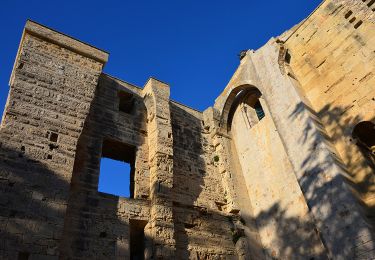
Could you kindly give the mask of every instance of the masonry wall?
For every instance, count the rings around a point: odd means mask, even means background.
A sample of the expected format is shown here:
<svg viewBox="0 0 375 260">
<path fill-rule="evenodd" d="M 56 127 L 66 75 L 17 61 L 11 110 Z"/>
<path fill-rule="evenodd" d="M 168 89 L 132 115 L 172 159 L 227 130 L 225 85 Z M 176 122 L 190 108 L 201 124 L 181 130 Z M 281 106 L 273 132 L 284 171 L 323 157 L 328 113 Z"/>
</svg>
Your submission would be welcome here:
<svg viewBox="0 0 375 260">
<path fill-rule="evenodd" d="M 260 99 L 266 116 L 258 122 L 249 122 L 248 115 L 245 111 L 254 109 L 245 104 L 240 104 L 234 114 L 231 129 L 231 135 L 241 168 L 236 174 L 243 174 L 246 185 L 252 211 L 251 217 L 255 220 L 264 250 L 269 257 L 285 259 L 296 258 L 307 258 L 316 257 L 324 252 L 324 248 L 309 219 L 307 205 L 294 173 L 293 169 L 264 100 Z"/>
<path fill-rule="evenodd" d="M 130 258 L 130 227 L 129 222 L 133 220 L 148 221 L 150 213 L 148 197 L 149 189 L 148 145 L 146 141 L 147 136 L 146 127 L 146 110 L 142 98 L 139 94 L 140 90 L 133 86 L 116 80 L 106 75 L 102 74 L 100 78 L 90 112 L 79 140 L 71 184 L 68 209 L 65 218 L 65 225 L 63 241 L 61 247 L 62 257 L 67 258 L 72 257 L 84 259 L 93 257 L 106 258 Z M 135 147 L 134 199 L 121 198 L 115 195 L 105 194 L 98 191 L 100 168 L 100 161 L 102 157 L 103 144 L 106 140 L 110 140 L 114 143 L 129 145 Z M 122 90 L 133 95 L 134 103 L 130 113 L 119 111 L 119 94 Z M 122 172 L 117 174 L 126 174 L 130 180 L 130 173 Z M 111 148 L 116 152 L 116 147 Z M 123 154 L 117 154 L 120 158 Z"/>
<path fill-rule="evenodd" d="M 352 183 L 361 200 L 366 204 L 367 214 L 374 224 L 375 188 L 375 180 L 374 169 L 355 143 L 352 134 L 354 126 L 362 121 L 374 121 L 375 115 L 375 79 L 374 75 L 375 63 L 375 52 L 374 48 L 375 42 L 374 32 L 375 28 L 375 4 L 371 0 L 355 1 L 325 1 L 320 8 L 309 17 L 291 36 L 285 43 L 291 55 L 291 67 L 301 86 L 301 91 L 309 100 L 312 111 L 322 122 L 331 140 L 348 170 L 348 181 Z"/>
<path fill-rule="evenodd" d="M 374 182 L 373 170 L 353 142 L 351 135 L 354 125 L 363 120 L 374 121 L 374 35 L 374 1 L 327 0 L 305 21 L 277 39 L 272 39 L 257 51 L 248 51 L 228 84 L 213 106 L 202 113 L 171 100 L 169 85 L 150 77 L 143 89 L 101 72 L 108 57 L 107 53 L 33 22 L 27 22 L 11 78 L 9 95 L 0 130 L 0 259 L 28 258 L 33 259 L 129 259 L 134 250 L 134 233 L 144 241 L 144 259 L 266 259 L 270 258 L 363 259 L 374 257 L 374 233 L 369 220 L 373 216 Z M 132 198 L 123 198 L 98 191 L 101 157 L 110 155 L 117 160 L 133 161 L 134 171 L 130 173 Z M 254 89 L 260 90 L 266 117 L 249 128 L 235 98 Z M 353 194 L 357 195 L 366 205 L 366 212 Z M 354 194 L 348 183 L 355 187 Z"/>
<path fill-rule="evenodd" d="M 350 68 L 360 62 L 345 52 L 339 53 L 335 57 L 335 51 L 345 46 L 349 50 L 359 47 L 352 42 L 338 43 L 331 53 L 324 54 L 335 63 L 322 69 L 315 79 L 322 81 L 306 86 L 306 81 L 314 78 L 313 73 L 300 76 L 296 70 L 311 67 L 308 59 L 304 60 L 302 56 L 317 57 L 318 53 L 326 52 L 324 42 L 328 41 L 334 44 L 344 30 L 331 30 L 330 25 L 334 26 L 333 20 L 340 8 L 334 6 L 339 2 L 327 0 L 305 21 L 276 39 L 270 39 L 261 49 L 247 51 L 231 80 L 215 102 L 214 109 L 217 113 L 221 135 L 228 139 L 233 138 L 233 134 L 228 136 L 227 129 L 230 124 L 229 118 L 236 101 L 241 94 L 256 88 L 261 92 L 272 119 L 286 155 L 292 167 L 305 201 L 299 200 L 297 196 L 291 200 L 294 205 L 280 214 L 270 209 L 270 215 L 262 215 L 262 219 L 278 218 L 275 225 L 279 231 L 283 229 L 282 223 L 288 222 L 288 217 L 296 205 L 306 203 L 308 211 L 302 221 L 291 221 L 304 227 L 307 232 L 315 231 L 322 246 L 318 257 L 338 259 L 368 259 L 374 257 L 374 244 L 373 229 L 369 220 L 369 211 L 365 212 L 360 201 L 358 201 L 350 185 L 352 179 L 345 178 L 348 174 L 348 168 L 343 161 L 337 145 L 340 134 L 332 137 L 328 128 L 330 121 L 345 119 L 345 113 L 341 110 L 332 110 L 337 113 L 329 121 L 318 114 L 312 99 L 312 92 L 307 94 L 304 87 L 318 88 L 330 83 L 329 78 L 324 76 L 332 71 L 334 76 L 343 69 Z M 241 164 L 241 157 L 247 154 L 245 150 L 242 155 L 239 147 L 235 147 L 236 153 L 232 152 L 228 158 L 232 165 Z M 267 157 L 267 152 L 275 148 L 275 145 L 257 145 L 257 158 Z M 341 1 L 341 8 L 363 5 L 367 7 L 370 2 L 352 1 Z M 316 102 L 330 106 L 330 104 L 324 96 L 317 93 L 314 97 Z M 366 163 L 359 162 L 355 166 L 358 171 L 370 173 Z M 256 173 L 262 167 L 269 168 L 261 159 L 258 163 L 251 162 Z M 255 203 L 264 204 L 271 203 L 274 198 L 266 196 Z M 356 55 L 370 53 L 363 44 Z M 345 102 L 346 95 L 357 92 L 357 89 L 352 89 L 341 96 L 342 102 Z M 372 120 L 371 110 L 366 109 L 366 114 L 371 116 L 361 118 L 360 120 Z M 307 49 L 309 38 L 315 42 L 314 49 Z M 270 184 L 256 186 L 261 191 L 267 190 Z M 305 27 L 311 30 L 310 34 L 301 36 Z M 353 147 L 348 145 L 343 152 L 352 153 Z M 371 189 L 357 185 L 358 189 L 366 192 Z M 256 227 L 261 238 L 262 227 L 259 223 Z M 278 161 L 272 157 L 279 157 L 283 152 L 270 156 L 271 160 Z M 296 244 L 288 243 L 284 245 L 286 249 L 291 248 Z M 373 179 L 373 174 L 364 176 L 366 181 Z M 366 36 L 372 39 L 372 31 L 366 31 Z M 295 50 L 303 50 L 297 58 Z M 307 253 L 290 250 L 297 255 Z M 255 205 L 251 202 L 252 212 L 256 211 Z M 312 20 L 316 21 L 314 26 L 308 26 Z M 293 37 L 307 40 L 297 42 Z M 342 94 L 343 90 L 337 90 L 337 94 Z M 338 61 L 345 63 L 346 67 L 342 66 Z M 264 136 L 260 135 L 257 139 L 262 140 Z M 367 18 L 371 18 L 373 14 L 369 13 Z M 357 30 L 365 26 L 364 22 Z M 230 145 L 222 143 L 226 148 Z M 247 177 L 243 171 L 245 181 Z M 345 131 L 351 132 L 353 128 Z M 260 183 L 264 180 L 256 180 Z"/>
<path fill-rule="evenodd" d="M 226 203 L 222 180 L 213 159 L 214 148 L 211 143 L 209 122 L 205 122 L 202 113 L 169 100 L 169 86 L 154 79 L 149 80 L 144 89 L 116 79 L 100 72 L 108 56 L 101 51 L 32 22 L 28 21 L 11 79 L 11 88 L 1 127 L 1 228 L 0 259 L 16 259 L 20 257 L 54 259 L 84 259 L 91 258 L 114 259 L 129 259 L 132 251 L 132 225 L 137 222 L 144 230 L 144 258 L 215 259 L 237 259 L 237 252 L 233 236 L 235 216 L 221 209 Z M 134 150 L 134 180 L 131 185 L 133 192 L 133 198 L 123 198 L 98 191 L 101 157 L 110 155 L 119 160 L 131 157 Z M 121 96 L 128 98 L 130 108 L 125 112 L 120 109 Z M 122 146 L 131 147 L 131 151 L 123 150 Z M 171 131 L 167 126 L 170 121 Z"/>
<path fill-rule="evenodd" d="M 77 142 L 88 114 L 100 73 L 107 55 L 99 50 L 89 47 L 32 22 L 28 22 L 26 26 L 11 78 L 9 95 L 0 130 L 0 180 L 1 189 L 0 232 L 0 259 L 17 259 L 19 253 L 35 257 L 53 257 L 59 255 L 59 244 L 61 240 L 68 199 Z M 43 40 L 46 33 L 53 41 Z M 63 48 L 63 44 L 69 44 L 71 48 Z"/>
<path fill-rule="evenodd" d="M 236 251 L 234 246 L 232 233 L 234 226 L 231 219 L 231 214 L 227 214 L 221 207 L 226 204 L 224 191 L 221 180 L 221 176 L 218 171 L 214 163 L 214 149 L 209 139 L 210 129 L 204 121 L 202 113 L 191 109 L 176 103 L 171 103 L 171 112 L 174 142 L 174 182 L 173 195 L 176 243 L 176 255 L 177 259 L 236 259 Z"/>
</svg>

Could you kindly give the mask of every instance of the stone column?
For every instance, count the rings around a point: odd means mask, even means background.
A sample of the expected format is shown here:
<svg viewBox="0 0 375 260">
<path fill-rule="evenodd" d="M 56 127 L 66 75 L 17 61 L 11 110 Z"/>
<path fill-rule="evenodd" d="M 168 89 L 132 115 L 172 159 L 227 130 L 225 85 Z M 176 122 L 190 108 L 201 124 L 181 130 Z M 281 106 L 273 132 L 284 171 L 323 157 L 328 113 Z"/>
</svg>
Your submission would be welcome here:
<svg viewBox="0 0 375 260">
<path fill-rule="evenodd" d="M 152 78 L 147 83 L 143 91 L 144 99 L 147 109 L 147 125 L 149 156 L 150 178 L 150 184 L 151 188 L 150 193 L 151 204 L 150 215 L 150 221 L 147 227 L 153 240 L 153 259 L 173 259 L 175 251 L 174 226 L 173 217 L 173 206 L 170 197 L 171 191 L 173 187 L 173 141 L 171 121 L 169 101 L 170 89 L 168 85 Z"/>
</svg>

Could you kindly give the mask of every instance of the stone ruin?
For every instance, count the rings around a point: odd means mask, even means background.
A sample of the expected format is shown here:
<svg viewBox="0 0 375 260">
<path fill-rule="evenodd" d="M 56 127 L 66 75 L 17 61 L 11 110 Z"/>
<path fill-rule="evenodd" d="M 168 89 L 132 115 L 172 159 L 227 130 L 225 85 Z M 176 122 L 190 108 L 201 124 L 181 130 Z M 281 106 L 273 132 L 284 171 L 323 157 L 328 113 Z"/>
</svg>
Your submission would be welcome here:
<svg viewBox="0 0 375 260">
<path fill-rule="evenodd" d="M 0 259 L 273 259 L 375 259 L 374 229 L 375 225 L 375 128 L 375 0 L 325 0 L 309 17 L 277 38 L 271 38 L 261 49 L 242 52 L 239 67 L 212 107 L 200 112 L 171 100 L 169 85 L 151 77 L 142 88 L 103 73 L 102 69 L 108 58 L 108 53 L 32 21 L 27 21 L 10 80 L 10 90 L 0 128 Z M 97 191 L 102 157 L 131 164 L 128 176 L 130 184 L 130 197 L 126 198 Z"/>
</svg>

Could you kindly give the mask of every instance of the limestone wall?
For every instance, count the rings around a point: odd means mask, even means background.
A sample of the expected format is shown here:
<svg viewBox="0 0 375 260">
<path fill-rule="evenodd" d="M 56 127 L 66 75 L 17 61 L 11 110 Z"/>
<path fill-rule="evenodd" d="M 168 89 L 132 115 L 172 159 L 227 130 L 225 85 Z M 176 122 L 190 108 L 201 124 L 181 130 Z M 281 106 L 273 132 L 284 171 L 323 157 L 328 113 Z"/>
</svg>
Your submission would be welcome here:
<svg viewBox="0 0 375 260">
<path fill-rule="evenodd" d="M 320 8 L 309 17 L 293 34 L 286 42 L 291 55 L 291 67 L 301 86 L 301 90 L 311 103 L 311 109 L 319 118 L 327 131 L 329 136 L 348 170 L 348 179 L 355 184 L 354 187 L 363 201 L 367 204 L 368 215 L 373 219 L 375 215 L 374 211 L 375 199 L 375 179 L 374 170 L 353 140 L 352 133 L 354 126 L 362 121 L 373 121 L 375 117 L 374 111 L 375 105 L 375 79 L 374 75 L 375 65 L 374 38 L 375 22 L 375 4 L 371 1 L 340 1 L 325 1 Z"/>
<path fill-rule="evenodd" d="M 209 122 L 204 122 L 202 113 L 169 100 L 169 86 L 151 78 L 143 89 L 100 72 L 108 56 L 104 52 L 32 22 L 28 21 L 11 78 L 11 88 L 0 131 L 1 139 L 1 227 L 0 259 L 30 258 L 61 259 L 129 259 L 134 249 L 134 231 L 143 233 L 144 258 L 181 259 L 236 259 L 237 253 L 233 237 L 234 223 L 231 215 L 221 209 L 226 203 L 221 177 L 213 160 L 214 147 L 211 143 Z M 129 162 L 134 170 L 130 172 L 131 199 L 98 192 L 101 157 L 108 157 Z M 142 231 L 132 229 L 134 225 L 140 225 Z"/>
<path fill-rule="evenodd" d="M 86 259 L 91 257 L 108 258 L 113 258 L 115 253 L 120 257 L 130 257 L 129 242 L 129 220 L 136 220 L 149 221 L 150 205 L 148 200 L 150 189 L 149 183 L 148 146 L 146 139 L 146 109 L 137 88 L 102 74 L 100 78 L 90 112 L 79 140 L 71 184 L 68 209 L 65 220 L 64 238 L 61 247 L 62 257 L 79 257 Z M 106 155 L 103 151 L 105 140 L 110 140 L 114 155 L 113 159 L 123 160 L 125 151 L 115 147 L 115 145 L 125 144 L 135 147 L 134 199 L 120 198 L 116 196 L 98 192 L 98 188 L 100 169 L 100 158 Z M 119 91 L 126 91 L 134 95 L 134 106 L 130 113 L 119 112 Z"/>
<path fill-rule="evenodd" d="M 103 52 L 29 21 L 26 25 L 10 82 L 10 91 L 0 130 L 0 158 L 1 211 L 0 218 L 1 228 L 0 259 L 16 259 L 19 252 L 32 255 L 36 257 L 59 255 L 59 243 L 62 238 L 63 228 L 67 205 L 77 142 L 88 114 L 100 73 L 108 55 Z"/>
<path fill-rule="evenodd" d="M 375 1 L 327 0 L 303 22 L 277 39 L 272 39 L 257 51 L 247 51 L 234 75 L 212 107 L 200 112 L 170 100 L 170 86 L 151 77 L 142 89 L 101 72 L 108 58 L 108 53 L 33 22 L 27 22 L 10 80 L 10 90 L 0 130 L 0 259 L 89 259 L 128 259 L 136 253 L 148 259 L 373 259 L 375 254 L 373 225 L 374 179 L 372 166 L 364 157 L 351 135 L 355 125 L 361 121 L 374 121 L 374 15 Z M 131 197 L 126 198 L 98 192 L 101 157 L 127 162 L 132 166 L 129 174 Z M 242 103 L 242 94 L 259 93 L 266 117 L 250 126 L 241 110 L 250 104 Z M 357 195 L 367 206 L 362 206 L 353 194 Z"/>
<path fill-rule="evenodd" d="M 369 211 L 365 212 L 349 185 L 355 178 L 346 178 L 349 173 L 363 177 L 356 189 L 363 194 L 371 194 L 373 173 L 366 162 L 361 162 L 353 144 L 344 147 L 339 145 L 339 139 L 351 138 L 345 135 L 343 127 L 350 136 L 354 126 L 347 128 L 351 123 L 346 114 L 356 105 L 347 104 L 348 109 L 329 109 L 333 103 L 328 98 L 335 100 L 335 93 L 323 95 L 321 90 L 332 83 L 334 87 L 342 81 L 346 88 L 337 88 L 338 104 L 344 104 L 350 95 L 358 95 L 359 88 L 354 87 L 353 82 L 342 79 L 351 75 L 351 71 L 362 64 L 363 77 L 352 75 L 357 81 L 367 75 L 362 81 L 371 80 L 372 62 L 372 50 L 368 49 L 364 43 L 358 44 L 361 37 L 358 32 L 352 35 L 353 39 L 348 36 L 340 38 L 347 28 L 337 28 L 334 21 L 338 21 L 339 13 L 349 17 L 344 8 L 352 10 L 352 17 L 346 22 L 352 31 L 365 29 L 364 34 L 371 39 L 373 30 L 367 30 L 364 18 L 368 19 L 367 26 L 372 26 L 373 10 L 368 8 L 372 1 L 324 1 L 322 5 L 305 21 L 276 39 L 272 39 L 257 51 L 249 50 L 227 86 L 216 100 L 214 108 L 219 115 L 221 132 L 234 140 L 236 152 L 232 152 L 229 161 L 233 164 L 242 166 L 233 172 L 232 182 L 236 183 L 235 177 L 242 174 L 247 183 L 257 183 L 248 190 L 252 210 L 248 213 L 255 219 L 258 205 L 262 205 L 269 210 L 269 214 L 263 214 L 260 219 L 276 220 L 274 229 L 269 229 L 268 237 L 277 237 L 281 234 L 291 235 L 288 229 L 291 225 L 285 226 L 294 209 L 308 208 L 308 212 L 302 214 L 303 218 L 296 218 L 291 222 L 296 223 L 311 235 L 308 245 L 316 245 L 313 257 L 341 259 L 366 259 L 374 257 L 374 245 L 373 228 L 369 219 Z M 272 128 L 272 123 L 264 130 L 265 123 L 255 126 L 251 136 L 251 129 L 248 134 L 254 139 L 247 139 L 243 133 L 244 128 L 235 114 L 232 121 L 233 111 L 241 94 L 255 89 L 260 90 L 282 145 L 278 146 L 276 141 L 271 144 L 267 141 L 277 140 L 276 135 L 270 135 L 268 130 Z M 284 202 L 291 201 L 290 205 L 280 214 L 270 206 L 274 200 L 271 194 L 277 191 L 282 185 L 272 183 L 263 176 L 251 181 L 245 168 L 252 168 L 253 172 L 260 172 L 262 168 L 281 173 L 282 167 L 276 169 L 263 161 L 265 157 L 276 163 L 284 155 L 289 161 L 299 186 Z M 309 253 L 303 250 L 294 242 L 304 240 L 297 237 L 304 232 L 297 232 L 286 244 L 274 247 L 266 253 L 278 255 L 289 255 L 289 258 L 297 258 Z M 373 120 L 370 106 L 373 90 L 367 84 L 366 95 L 358 96 L 354 103 L 361 99 L 364 104 L 354 117 L 357 123 L 362 120 Z M 266 222 L 256 221 L 256 228 L 265 249 L 270 241 L 265 239 L 261 230 L 273 225 Z M 256 160 L 246 160 L 250 147 L 256 147 Z M 343 159 L 342 152 L 350 154 L 356 174 L 350 164 Z M 265 195 L 253 203 L 251 198 L 256 196 L 255 191 Z M 363 196 L 369 208 L 371 195 Z M 315 107 L 320 104 L 326 108 L 319 112 Z M 357 26 L 353 19 L 353 15 L 362 22 Z M 342 127 L 336 125 L 336 121 L 342 121 Z M 232 131 L 228 133 L 228 127 L 234 124 Z M 330 125 L 338 132 L 333 135 Z M 281 150 L 276 153 L 271 151 L 277 147 Z M 328 60 L 334 62 L 324 68 Z M 240 204 L 240 214 L 245 212 Z M 311 62 L 316 59 L 314 69 Z M 293 185 L 289 185 L 289 190 L 293 190 Z M 234 196 L 243 198 L 239 193 Z M 241 130 L 236 131 L 236 124 Z M 279 200 L 284 197 L 274 196 Z M 335 77 L 338 82 L 332 81 Z M 253 232 L 252 237 L 257 237 Z"/>
<path fill-rule="evenodd" d="M 242 107 L 238 107 L 234 115 L 231 131 L 232 137 L 239 159 L 241 166 L 241 170 L 245 180 L 248 194 L 252 208 L 252 216 L 257 224 L 259 235 L 263 246 L 269 256 L 285 259 L 290 258 L 292 254 L 295 257 L 307 258 L 318 253 L 320 244 L 313 242 L 310 238 L 315 236 L 315 232 L 313 228 L 307 228 L 306 222 L 308 222 L 308 208 L 296 178 L 291 164 L 285 151 L 270 114 L 264 101 L 261 99 L 265 113 L 265 117 L 257 123 L 251 126 L 247 122 L 247 116 Z"/>
<path fill-rule="evenodd" d="M 171 104 L 171 112 L 174 142 L 174 181 L 173 194 L 175 225 L 177 259 L 200 259 L 204 258 L 213 259 L 217 257 L 221 259 L 235 259 L 236 255 L 232 234 L 233 224 L 230 219 L 231 215 L 224 212 L 222 208 L 226 203 L 221 177 L 214 164 L 213 146 L 210 142 L 209 135 L 211 131 L 207 124 L 210 122 L 205 122 L 201 113 L 173 102 Z"/>
</svg>

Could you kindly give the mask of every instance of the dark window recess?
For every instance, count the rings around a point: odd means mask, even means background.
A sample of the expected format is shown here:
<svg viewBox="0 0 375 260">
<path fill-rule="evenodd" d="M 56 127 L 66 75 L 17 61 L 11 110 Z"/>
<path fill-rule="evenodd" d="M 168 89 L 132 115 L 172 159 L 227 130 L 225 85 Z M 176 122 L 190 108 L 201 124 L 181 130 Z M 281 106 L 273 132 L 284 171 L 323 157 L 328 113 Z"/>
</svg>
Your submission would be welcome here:
<svg viewBox="0 0 375 260">
<path fill-rule="evenodd" d="M 118 92 L 119 102 L 119 111 L 124 112 L 129 114 L 132 112 L 134 105 L 134 99 L 133 94 L 124 91 L 120 91 Z"/>
<path fill-rule="evenodd" d="M 358 21 L 354 26 L 355 29 L 359 28 L 362 24 L 364 22 L 362 21 Z"/>
<path fill-rule="evenodd" d="M 263 119 L 265 117 L 265 113 L 263 109 L 259 100 L 258 99 L 254 105 L 254 108 L 256 112 L 257 118 L 258 116 L 259 121 Z"/>
<path fill-rule="evenodd" d="M 102 155 L 100 166 L 99 184 L 98 189 L 101 192 L 118 196 L 130 198 L 134 198 L 134 190 L 135 158 L 135 147 L 115 140 L 107 139 L 103 140 Z"/>
<path fill-rule="evenodd" d="M 58 134 L 53 132 L 49 132 L 48 136 L 49 134 L 49 140 L 52 142 L 57 142 L 58 140 Z"/>
<path fill-rule="evenodd" d="M 355 126 L 352 134 L 353 138 L 357 140 L 358 144 L 359 145 L 364 146 L 369 149 L 370 149 L 375 146 L 375 124 L 371 122 L 367 121 L 364 121 L 359 123 Z"/>
<path fill-rule="evenodd" d="M 146 221 L 138 220 L 134 220 L 130 219 L 129 223 L 130 227 L 130 259 L 133 260 L 144 260 L 145 241 L 145 237 L 144 230 L 147 223 Z"/>
<path fill-rule="evenodd" d="M 30 253 L 26 252 L 19 252 L 18 256 L 18 260 L 28 260 L 30 256 Z"/>
<path fill-rule="evenodd" d="M 356 17 L 354 17 L 350 19 L 349 22 L 352 23 L 356 20 Z"/>
<path fill-rule="evenodd" d="M 345 14 L 345 18 L 347 19 L 354 13 L 351 11 L 349 11 Z"/>
<path fill-rule="evenodd" d="M 287 49 L 285 56 L 285 62 L 288 64 L 290 64 L 291 60 L 291 55 Z"/>
</svg>

